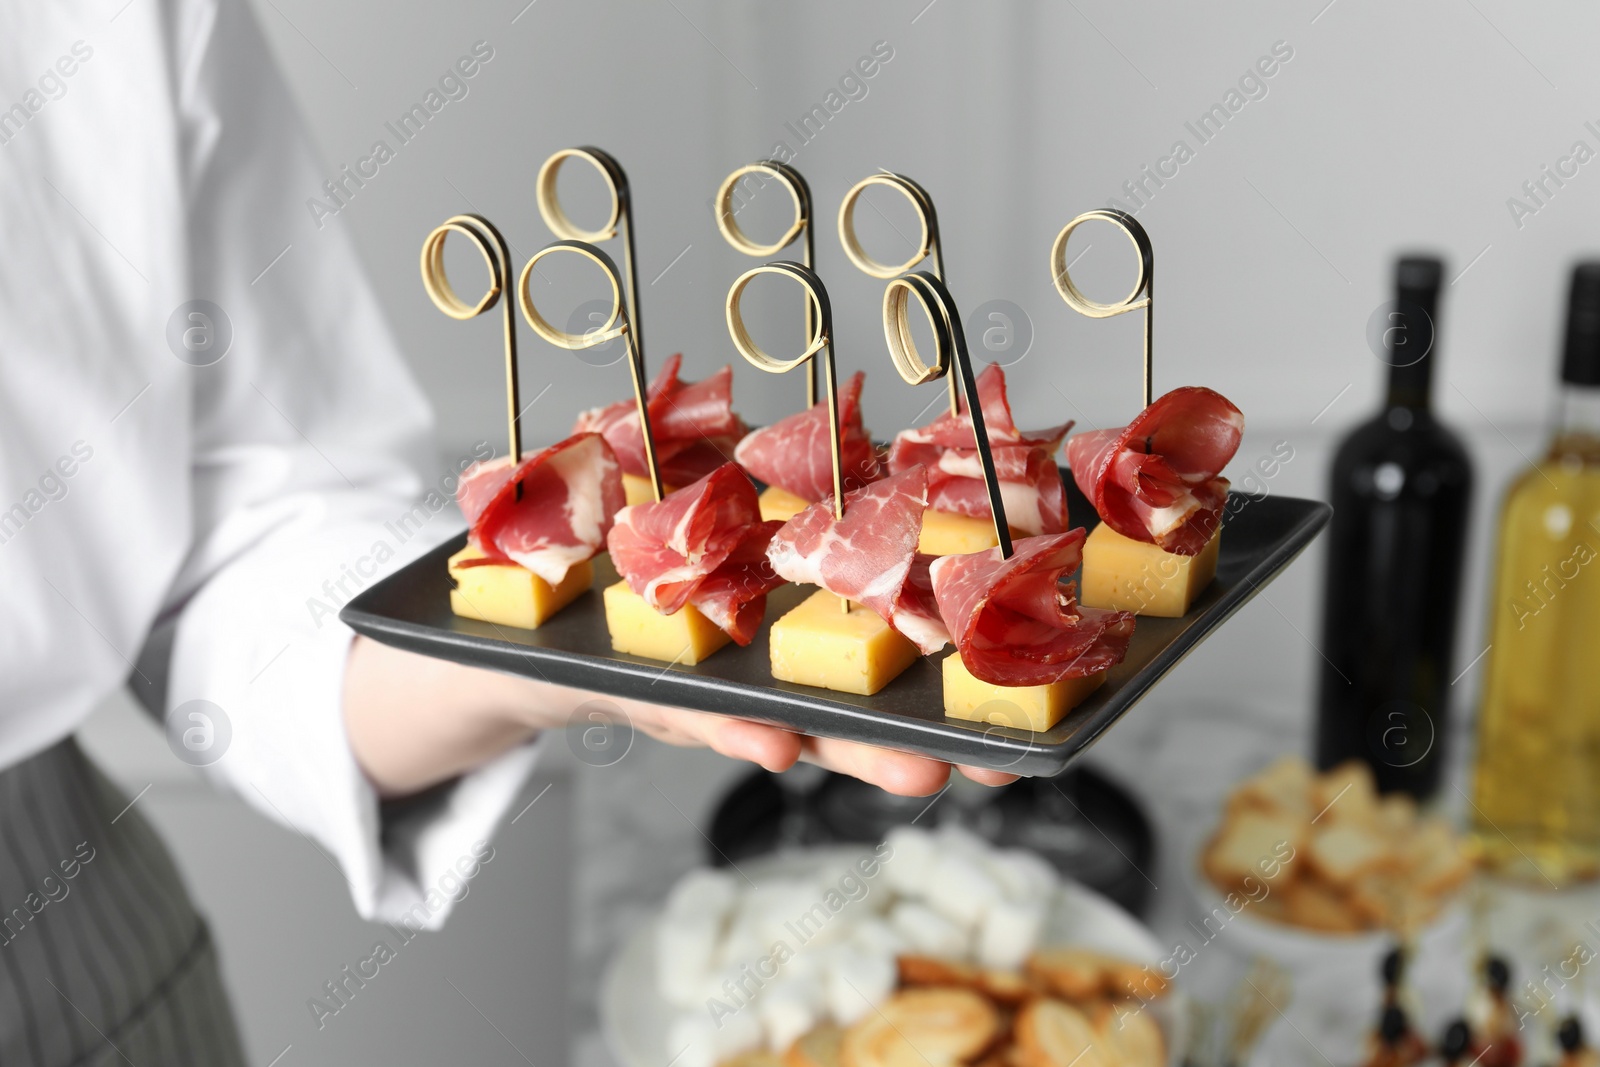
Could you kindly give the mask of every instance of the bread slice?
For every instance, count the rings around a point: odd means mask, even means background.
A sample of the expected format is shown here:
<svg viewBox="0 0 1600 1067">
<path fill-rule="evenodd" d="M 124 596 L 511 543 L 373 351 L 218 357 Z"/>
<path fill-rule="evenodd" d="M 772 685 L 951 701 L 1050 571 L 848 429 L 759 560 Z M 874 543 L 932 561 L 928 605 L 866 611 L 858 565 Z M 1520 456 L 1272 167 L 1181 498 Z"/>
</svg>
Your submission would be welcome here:
<svg viewBox="0 0 1600 1067">
<path fill-rule="evenodd" d="M 971 1067 L 1014 1067 L 1011 1057 L 1015 1046 L 1002 1043 L 992 1048 L 973 1063 Z"/>
<path fill-rule="evenodd" d="M 784 1067 L 785 1061 L 780 1055 L 764 1048 L 759 1048 L 746 1051 L 720 1061 L 717 1067 Z"/>
<path fill-rule="evenodd" d="M 1421 893 L 1438 896 L 1452 892 L 1469 878 L 1474 867 L 1474 859 L 1444 820 L 1430 817 L 1419 822 L 1407 845 L 1407 856 L 1411 864 L 1413 887 Z"/>
<path fill-rule="evenodd" d="M 1041 998 L 1030 1003 L 1019 1013 L 1015 1026 L 1016 1038 L 1028 1067 L 1120 1067 L 1106 1054 L 1109 1050 L 1095 1030 L 1088 1015 L 1073 1005 L 1051 998 Z"/>
<path fill-rule="evenodd" d="M 1285 755 L 1259 772 L 1245 779 L 1236 786 L 1229 798 L 1229 810 L 1255 809 L 1269 811 L 1278 811 L 1309 816 L 1316 813 L 1309 810 L 1313 773 L 1309 764 L 1299 756 Z"/>
<path fill-rule="evenodd" d="M 840 1049 L 844 1032 L 842 1028 L 828 1023 L 814 1029 L 797 1039 L 783 1057 L 783 1067 L 840 1067 Z"/>
<path fill-rule="evenodd" d="M 987 969 L 979 972 L 977 989 L 1002 1006 L 1012 1007 L 1042 993 L 1041 987 L 1021 972 Z"/>
<path fill-rule="evenodd" d="M 841 1067 L 949 1067 L 975 1059 L 993 1044 L 1000 1030 L 1000 1017 L 993 1005 L 980 995 L 968 989 L 927 987 L 901 991 L 872 1013 L 845 1031 L 839 1052 Z"/>
<path fill-rule="evenodd" d="M 1052 994 L 1075 1002 L 1087 1002 L 1103 996 L 1107 992 L 1104 959 L 1100 954 L 1085 949 L 1069 948 L 1052 948 L 1039 950 L 1027 961 L 1025 968 L 1028 975 Z"/>
<path fill-rule="evenodd" d="M 932 956 L 916 954 L 905 954 L 898 957 L 897 962 L 900 983 L 905 986 L 957 986 L 970 988 L 978 986 L 980 977 L 978 969 L 963 962 Z"/>
<path fill-rule="evenodd" d="M 1418 813 L 1416 801 L 1406 793 L 1394 793 L 1382 797 L 1378 804 L 1377 815 L 1377 823 L 1382 830 L 1393 838 L 1400 838 L 1412 832 L 1417 825 Z"/>
<path fill-rule="evenodd" d="M 1285 844 L 1297 855 L 1304 846 L 1308 828 L 1307 818 L 1298 814 L 1247 809 L 1236 812 L 1226 819 L 1206 849 L 1203 861 L 1205 873 L 1216 886 L 1225 891 L 1243 887 L 1247 878 L 1262 879 L 1284 853 Z M 1277 877 L 1282 878 L 1284 871 L 1279 869 Z"/>
<path fill-rule="evenodd" d="M 1107 1058 L 1113 1061 L 1115 1067 L 1163 1067 L 1166 1062 L 1166 1044 L 1161 1028 L 1151 1014 L 1138 1005 L 1131 1007 L 1108 1004 L 1107 1009 L 1096 1014 L 1094 1018 L 1095 1029 L 1106 1047 Z"/>
<path fill-rule="evenodd" d="M 1165 995 L 1171 988 L 1171 982 L 1151 966 L 1143 965 L 1131 961 L 1107 957 L 1105 983 L 1108 994 L 1113 997 L 1148 1000 Z"/>
<path fill-rule="evenodd" d="M 1315 776 L 1311 789 L 1311 802 L 1314 809 L 1313 816 L 1319 825 L 1328 822 L 1361 822 L 1370 824 L 1377 821 L 1379 806 L 1379 798 L 1371 769 L 1363 762 L 1352 760 Z"/>
<path fill-rule="evenodd" d="M 1403 875 L 1396 872 L 1379 870 L 1357 879 L 1352 886 L 1348 898 L 1349 905 L 1364 926 L 1389 929 L 1399 932 L 1415 929 L 1423 910 L 1420 896 L 1414 893 Z"/>
<path fill-rule="evenodd" d="M 1317 828 L 1307 845 L 1307 858 L 1311 867 L 1333 887 L 1350 888 L 1361 876 L 1396 863 L 1389 838 L 1374 826 L 1346 820 Z"/>
<path fill-rule="evenodd" d="M 1105 998 L 1137 997 L 1147 999 L 1164 994 L 1170 985 L 1161 975 L 1135 962 L 1082 948 L 1054 948 L 1037 951 L 1026 964 L 1026 976 L 1055 996 L 1078 1003 L 1086 1003 Z"/>
<path fill-rule="evenodd" d="M 1290 924 L 1324 932 L 1344 934 L 1359 932 L 1365 924 L 1344 898 L 1319 884 L 1307 881 L 1301 881 L 1289 886 L 1285 892 L 1285 917 Z"/>
</svg>

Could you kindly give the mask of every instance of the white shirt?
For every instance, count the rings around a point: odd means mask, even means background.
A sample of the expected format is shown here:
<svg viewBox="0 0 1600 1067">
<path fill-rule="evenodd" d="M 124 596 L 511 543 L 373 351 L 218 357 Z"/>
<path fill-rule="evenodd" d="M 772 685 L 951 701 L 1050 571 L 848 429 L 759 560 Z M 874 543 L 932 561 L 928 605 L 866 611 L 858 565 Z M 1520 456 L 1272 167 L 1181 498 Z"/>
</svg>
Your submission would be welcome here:
<svg viewBox="0 0 1600 1067">
<path fill-rule="evenodd" d="M 342 226 L 315 227 L 303 204 L 323 182 L 292 102 L 243 0 L 106 0 L 92 4 L 0 4 L 0 678 L 0 768 L 14 764 L 70 735 L 107 694 L 126 683 L 157 691 L 165 669 L 168 709 L 199 699 L 220 707 L 233 736 L 207 773 L 266 814 L 300 829 L 341 863 L 363 916 L 397 918 L 491 831 L 531 767 L 533 748 L 515 750 L 462 781 L 447 797 L 384 836 L 406 847 L 383 852 L 376 794 L 355 763 L 343 728 L 340 688 L 351 634 L 333 615 L 358 584 L 367 584 L 380 541 L 402 561 L 425 545 L 398 545 L 383 524 L 403 517 L 427 488 L 417 471 L 432 468 L 430 409 L 403 362 Z M 193 319 L 186 301 L 211 300 L 224 314 Z M 149 637 L 173 619 L 170 659 Z M 216 363 L 220 348 L 226 319 L 232 342 Z"/>
</svg>

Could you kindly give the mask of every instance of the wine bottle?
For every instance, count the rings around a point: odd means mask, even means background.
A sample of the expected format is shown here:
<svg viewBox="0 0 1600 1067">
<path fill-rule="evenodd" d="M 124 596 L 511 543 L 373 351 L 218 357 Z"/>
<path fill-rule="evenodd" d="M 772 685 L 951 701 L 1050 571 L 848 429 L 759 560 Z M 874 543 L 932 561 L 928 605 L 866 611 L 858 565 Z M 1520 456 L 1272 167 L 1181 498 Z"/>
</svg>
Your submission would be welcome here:
<svg viewBox="0 0 1600 1067">
<path fill-rule="evenodd" d="M 1477 837 L 1490 864 L 1505 874 L 1521 875 L 1541 885 L 1600 875 L 1600 630 L 1600 261 L 1579 264 L 1572 277 L 1556 424 L 1544 458 L 1512 481 L 1501 514 L 1479 722 L 1473 818 Z"/>
<path fill-rule="evenodd" d="M 1384 409 L 1346 435 L 1334 456 L 1330 493 L 1334 514 L 1329 527 L 1316 734 L 1316 762 L 1325 769 L 1355 758 L 1370 764 L 1381 792 L 1401 790 L 1423 799 L 1438 788 L 1447 729 L 1460 584 L 1472 479 L 1469 457 L 1455 434 L 1436 419 L 1430 407 L 1433 369 L 1438 357 L 1437 309 L 1443 264 L 1431 257 L 1403 257 L 1396 268 L 1396 301 L 1386 306 L 1384 357 L 1390 368 Z"/>
</svg>

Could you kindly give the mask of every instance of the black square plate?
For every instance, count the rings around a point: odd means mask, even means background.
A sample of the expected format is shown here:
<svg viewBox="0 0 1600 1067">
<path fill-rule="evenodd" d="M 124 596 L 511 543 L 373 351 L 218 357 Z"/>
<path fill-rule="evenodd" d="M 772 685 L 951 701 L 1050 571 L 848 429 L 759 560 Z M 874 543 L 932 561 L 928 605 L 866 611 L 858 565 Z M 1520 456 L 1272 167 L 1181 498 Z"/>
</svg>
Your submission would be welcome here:
<svg viewBox="0 0 1600 1067">
<path fill-rule="evenodd" d="M 945 718 L 940 661 L 953 650 L 915 663 L 877 695 L 864 697 L 775 681 L 771 676 L 766 626 L 746 649 L 728 645 L 697 666 L 669 665 L 612 651 L 600 591 L 619 578 L 606 555 L 595 558 L 595 586 L 536 631 L 521 630 L 458 617 L 450 610 L 446 559 L 465 544 L 465 532 L 356 596 L 340 615 L 357 633 L 416 653 L 622 697 L 769 722 L 812 735 L 837 737 L 916 752 L 944 760 L 997 768 L 1024 775 L 1056 775 L 1132 707 L 1149 689 L 1288 565 L 1326 524 L 1333 511 L 1325 503 L 1277 496 L 1255 498 L 1232 493 L 1215 578 L 1182 619 L 1140 618 L 1125 661 L 1111 670 L 1105 684 L 1050 731 L 1039 733 Z M 788 584 L 769 595 L 767 620 L 776 620 L 815 590 Z M 1099 518 L 1064 470 L 1072 522 L 1092 528 Z"/>
</svg>

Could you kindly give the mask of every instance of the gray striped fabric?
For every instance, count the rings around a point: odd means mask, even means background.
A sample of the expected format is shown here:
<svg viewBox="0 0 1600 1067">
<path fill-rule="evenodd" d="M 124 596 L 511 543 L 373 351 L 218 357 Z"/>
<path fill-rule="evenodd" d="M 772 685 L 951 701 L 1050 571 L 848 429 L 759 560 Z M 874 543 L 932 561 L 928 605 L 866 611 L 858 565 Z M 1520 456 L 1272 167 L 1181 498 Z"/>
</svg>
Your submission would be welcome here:
<svg viewBox="0 0 1600 1067">
<path fill-rule="evenodd" d="M 197 1065 L 229 1067 L 245 1063 L 218 971 L 215 950 L 205 925 L 191 905 L 169 855 L 148 823 L 69 739 L 0 774 L 0 1065 L 51 1067 L 74 1065 Z"/>
</svg>

